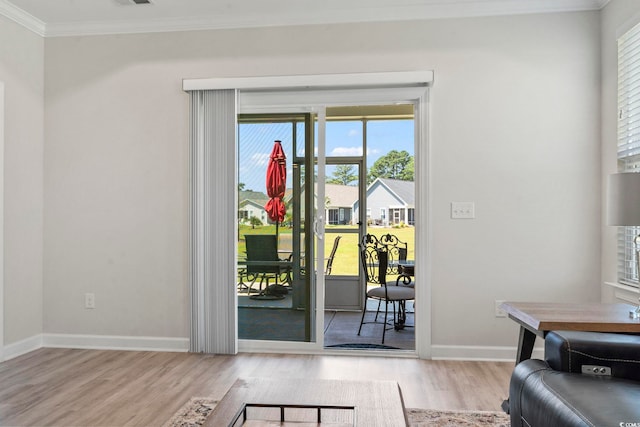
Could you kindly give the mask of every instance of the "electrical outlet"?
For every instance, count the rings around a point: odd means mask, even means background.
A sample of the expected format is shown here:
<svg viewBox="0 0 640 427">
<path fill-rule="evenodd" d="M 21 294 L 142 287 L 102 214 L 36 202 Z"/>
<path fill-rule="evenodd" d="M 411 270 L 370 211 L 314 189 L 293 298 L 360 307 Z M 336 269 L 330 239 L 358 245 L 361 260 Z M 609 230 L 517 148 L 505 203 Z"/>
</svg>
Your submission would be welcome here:
<svg viewBox="0 0 640 427">
<path fill-rule="evenodd" d="M 504 300 L 495 300 L 495 307 L 494 305 L 495 313 L 495 317 L 502 318 L 507 317 L 507 313 L 499 307 L 506 301 Z"/>
<path fill-rule="evenodd" d="M 95 294 L 93 293 L 85 293 L 85 308 L 88 309 L 95 309 Z"/>
</svg>

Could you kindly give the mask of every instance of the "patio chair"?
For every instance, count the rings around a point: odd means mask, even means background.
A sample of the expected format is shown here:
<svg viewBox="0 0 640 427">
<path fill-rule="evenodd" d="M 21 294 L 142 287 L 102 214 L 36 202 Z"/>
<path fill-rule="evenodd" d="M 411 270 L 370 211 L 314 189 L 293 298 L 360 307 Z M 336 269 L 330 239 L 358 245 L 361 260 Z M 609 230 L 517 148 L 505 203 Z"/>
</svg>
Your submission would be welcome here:
<svg viewBox="0 0 640 427">
<path fill-rule="evenodd" d="M 398 274 L 399 270 L 398 266 L 400 262 L 407 260 L 408 244 L 399 240 L 398 237 L 389 233 L 381 236 L 378 241 L 380 245 L 386 247 L 389 255 L 389 259 L 388 274 Z"/>
<path fill-rule="evenodd" d="M 263 292 L 263 284 L 266 280 L 266 286 L 269 287 L 269 280 L 273 279 L 275 283 L 291 283 L 291 264 L 283 264 L 282 261 L 291 261 L 291 255 L 286 259 L 280 259 L 278 255 L 276 235 L 267 235 L 247 234 L 244 236 L 246 245 L 246 268 L 244 274 L 250 282 L 247 289 L 247 293 L 251 292 L 253 284 L 260 278 L 259 286 L 260 292 Z"/>
<path fill-rule="evenodd" d="M 340 235 L 339 235 L 335 238 L 332 249 L 329 256 L 326 260 L 325 276 L 326 275 L 330 275 L 331 273 L 333 261 L 338 247 L 339 242 L 342 236 Z"/>
<path fill-rule="evenodd" d="M 388 252 L 386 247 L 377 243 L 377 239 L 374 238 L 370 239 L 363 239 L 363 243 L 368 241 L 370 244 L 360 244 L 360 252 L 362 265 L 364 270 L 366 283 L 377 285 L 376 287 L 369 289 L 365 288 L 365 304 L 358 333 L 360 335 L 363 324 L 370 323 L 383 323 L 382 344 L 384 344 L 386 330 L 392 328 L 387 328 L 388 306 L 392 303 L 393 315 L 393 328 L 396 330 L 404 329 L 406 317 L 405 304 L 406 300 L 415 300 L 415 292 L 414 288 L 406 286 L 399 286 L 397 281 L 395 285 L 387 283 L 386 279 L 388 264 Z M 378 308 L 373 321 L 365 322 L 366 308 L 366 302 L 370 298 L 378 301 Z M 385 305 L 384 317 L 381 321 L 377 321 L 380 310 L 380 305 L 383 301 Z"/>
</svg>

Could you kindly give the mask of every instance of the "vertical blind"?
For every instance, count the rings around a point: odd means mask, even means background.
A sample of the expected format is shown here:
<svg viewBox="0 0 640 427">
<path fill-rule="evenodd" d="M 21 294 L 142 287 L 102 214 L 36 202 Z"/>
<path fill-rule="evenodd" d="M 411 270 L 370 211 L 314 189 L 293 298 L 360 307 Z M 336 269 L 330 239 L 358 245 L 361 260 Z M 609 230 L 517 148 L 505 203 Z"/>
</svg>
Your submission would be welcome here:
<svg viewBox="0 0 640 427">
<path fill-rule="evenodd" d="M 617 146 L 618 172 L 640 172 L 640 25 L 637 25 L 618 39 L 618 137 Z M 619 227 L 618 236 L 618 280 L 622 283 L 638 286 L 638 274 L 635 256 L 634 238 L 640 233 L 640 227 Z"/>
<path fill-rule="evenodd" d="M 235 279 L 235 256 L 236 228 L 228 225 L 235 224 L 236 188 L 235 179 L 236 143 L 236 90 L 204 90 L 190 92 L 190 204 L 189 261 L 190 319 L 190 352 L 237 354 Z"/>
</svg>

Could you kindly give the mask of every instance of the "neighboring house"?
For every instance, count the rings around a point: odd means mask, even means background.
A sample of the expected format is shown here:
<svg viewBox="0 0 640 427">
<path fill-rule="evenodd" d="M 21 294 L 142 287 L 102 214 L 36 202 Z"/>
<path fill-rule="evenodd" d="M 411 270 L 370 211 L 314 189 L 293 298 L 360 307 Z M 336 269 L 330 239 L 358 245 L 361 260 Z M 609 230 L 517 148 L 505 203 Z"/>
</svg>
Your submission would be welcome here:
<svg viewBox="0 0 640 427">
<path fill-rule="evenodd" d="M 353 209 L 354 201 L 358 199 L 358 187 L 354 186 L 349 186 L 337 184 L 325 184 L 325 216 L 327 225 L 342 225 L 351 224 L 357 222 L 357 218 L 353 214 Z M 285 195 L 285 203 L 289 206 L 291 202 L 292 193 L 292 189 L 287 189 Z M 302 197 L 304 197 L 304 191 L 302 191 Z M 317 183 L 315 187 L 317 191 Z"/>
<path fill-rule="evenodd" d="M 268 197 L 264 193 L 252 191 L 239 191 L 239 198 L 238 219 L 241 221 L 247 221 L 250 217 L 255 217 L 261 220 L 265 224 L 267 224 L 268 218 L 264 206 L 268 202 Z"/>
<path fill-rule="evenodd" d="M 358 199 L 358 187 L 336 184 L 325 184 L 325 213 L 326 223 L 330 225 L 342 225 L 351 224 L 353 219 L 358 218 L 353 215 L 353 209 L 354 201 Z"/>
<path fill-rule="evenodd" d="M 415 225 L 415 186 L 413 181 L 406 181 L 383 178 L 377 178 L 368 188 L 366 193 L 367 201 L 367 221 L 375 225 L 380 225 L 384 226 L 402 224 Z M 358 200 L 352 205 L 357 218 L 358 206 Z"/>
<path fill-rule="evenodd" d="M 378 178 L 368 187 L 366 195 L 367 199 L 367 219 L 375 225 L 396 225 L 402 223 L 409 225 L 415 225 L 415 189 L 414 182 L 382 178 Z M 358 187 L 336 184 L 325 184 L 325 216 L 327 225 L 344 225 L 357 223 L 359 199 Z M 289 189 L 284 199 L 289 203 L 291 195 Z"/>
</svg>

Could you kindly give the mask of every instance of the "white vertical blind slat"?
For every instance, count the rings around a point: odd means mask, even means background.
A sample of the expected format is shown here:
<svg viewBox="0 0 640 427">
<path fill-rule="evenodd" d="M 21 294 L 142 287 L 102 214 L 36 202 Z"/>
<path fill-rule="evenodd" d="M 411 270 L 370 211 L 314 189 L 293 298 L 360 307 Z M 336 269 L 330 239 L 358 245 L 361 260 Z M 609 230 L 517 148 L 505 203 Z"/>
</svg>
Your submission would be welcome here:
<svg viewBox="0 0 640 427">
<path fill-rule="evenodd" d="M 189 259 L 190 321 L 190 351 L 221 354 L 237 354 L 237 313 L 235 297 L 235 211 L 236 187 L 235 183 L 236 137 L 236 90 L 231 90 L 190 91 L 191 108 L 190 121 L 190 194 Z"/>
</svg>

